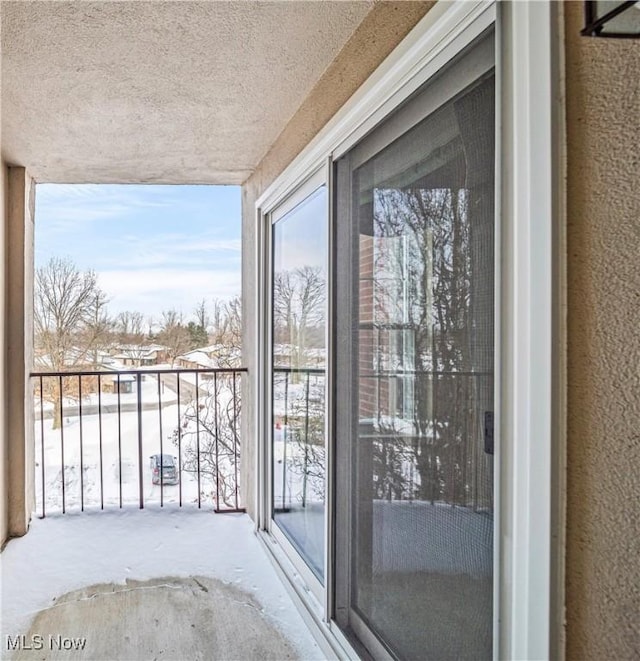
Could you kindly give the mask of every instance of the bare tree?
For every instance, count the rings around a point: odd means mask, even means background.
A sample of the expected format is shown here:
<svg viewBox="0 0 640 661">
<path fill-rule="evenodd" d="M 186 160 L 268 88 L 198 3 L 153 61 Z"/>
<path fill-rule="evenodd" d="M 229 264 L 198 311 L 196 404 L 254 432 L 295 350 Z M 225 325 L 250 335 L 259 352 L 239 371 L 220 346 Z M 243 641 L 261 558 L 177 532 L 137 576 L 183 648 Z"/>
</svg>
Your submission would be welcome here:
<svg viewBox="0 0 640 661">
<path fill-rule="evenodd" d="M 210 336 L 211 343 L 217 346 L 217 354 L 216 358 L 220 367 L 232 367 L 237 365 L 240 358 L 242 335 L 241 302 L 240 297 L 237 296 L 228 301 L 222 301 L 218 299 L 214 299 L 211 309 L 210 324 Z"/>
<path fill-rule="evenodd" d="M 225 302 L 215 298 L 212 303 L 211 310 L 210 321 L 211 339 L 213 343 L 219 343 L 222 336 L 223 336 L 226 322 L 225 307 Z"/>
<path fill-rule="evenodd" d="M 408 189 L 376 190 L 374 221 L 377 240 L 374 324 L 378 333 L 377 360 L 387 360 L 385 368 L 398 374 L 397 383 L 411 381 L 410 411 L 382 411 L 391 419 L 411 419 L 414 434 L 409 437 L 392 428 L 379 430 L 386 438 L 378 449 L 387 454 L 378 458 L 389 474 L 378 476 L 378 484 L 388 483 L 388 495 L 402 493 L 433 501 L 440 500 L 458 504 L 479 506 L 485 496 L 482 489 L 490 463 L 476 449 L 480 421 L 477 412 L 491 409 L 492 381 L 487 375 L 492 363 L 492 305 L 488 305 L 491 295 L 481 291 L 478 282 L 492 288 L 492 254 L 480 234 L 490 215 L 481 195 L 461 189 Z M 415 479 L 403 469 L 412 462 L 417 474 Z M 402 377 L 407 370 L 416 376 Z M 409 447 L 414 459 L 410 461 L 407 454 Z"/>
<path fill-rule="evenodd" d="M 274 484 L 274 492 L 282 491 L 278 495 L 283 507 L 287 507 L 287 497 L 292 498 L 290 505 L 305 507 L 312 502 L 324 502 L 326 458 L 324 434 L 325 424 L 325 375 L 307 373 L 303 375 L 302 387 L 287 393 L 286 412 L 287 426 L 282 431 L 282 442 L 287 445 L 283 452 L 283 484 Z M 280 381 L 283 375 L 278 375 Z"/>
<path fill-rule="evenodd" d="M 162 312 L 161 328 L 158 334 L 158 340 L 166 349 L 166 354 L 172 367 L 177 357 L 189 350 L 191 340 L 189 332 L 183 321 L 183 315 L 172 309 Z"/>
<path fill-rule="evenodd" d="M 204 331 L 208 331 L 209 326 L 210 322 L 205 299 L 202 299 L 197 305 L 194 310 L 194 314 L 196 319 L 196 326 L 203 329 Z"/>
<path fill-rule="evenodd" d="M 98 290 L 95 294 L 88 311 L 88 320 L 85 325 L 84 331 L 82 335 L 84 338 L 84 344 L 88 347 L 92 354 L 93 369 L 98 369 L 99 365 L 98 354 L 100 349 L 108 344 L 112 332 L 113 324 L 107 313 L 107 307 L 108 300 L 106 296 L 102 291 Z"/>
<path fill-rule="evenodd" d="M 224 307 L 225 327 L 225 332 L 221 339 L 221 344 L 229 349 L 230 354 L 239 358 L 240 351 L 242 346 L 242 308 L 240 296 L 236 296 L 225 303 Z"/>
<path fill-rule="evenodd" d="M 141 360 L 146 356 L 148 351 L 146 345 L 150 342 L 145 330 L 146 326 L 143 314 L 137 311 L 123 311 L 116 316 L 115 325 L 115 329 L 121 352 L 129 359 L 133 360 L 135 364 L 140 364 Z"/>
<path fill-rule="evenodd" d="M 292 366 L 298 367 L 305 366 L 307 350 L 315 346 L 324 346 L 324 337 L 325 295 L 326 285 L 321 268 L 307 266 L 289 271 L 282 271 L 275 274 L 274 281 L 274 339 L 276 343 L 285 343 L 292 346 Z"/>
<path fill-rule="evenodd" d="M 213 380 L 201 379 L 197 400 L 192 401 L 184 410 L 179 429 L 174 430 L 174 441 L 180 448 L 184 458 L 183 467 L 185 471 L 195 473 L 199 467 L 202 480 L 202 496 L 215 498 L 217 493 L 220 501 L 229 507 L 234 505 L 238 486 L 236 482 L 239 473 L 240 451 L 239 423 L 241 408 L 241 374 L 219 373 Z M 199 323 L 210 318 L 211 340 L 216 346 L 217 352 L 215 357 L 219 367 L 230 368 L 239 366 L 241 341 L 241 302 L 238 296 L 228 301 L 213 300 L 211 317 L 206 317 L 201 303 L 195 312 Z"/>
<path fill-rule="evenodd" d="M 115 322 L 116 331 L 118 335 L 118 341 L 129 344 L 142 344 L 145 339 L 145 326 L 144 315 L 137 311 L 123 311 L 117 315 Z"/>
<path fill-rule="evenodd" d="M 69 260 L 53 257 L 46 265 L 36 270 L 34 300 L 35 348 L 42 362 L 54 372 L 62 372 L 91 360 L 90 355 L 104 339 L 104 331 L 109 322 L 105 312 L 106 298 L 98 286 L 96 274 L 91 270 L 82 272 Z M 60 407 L 61 389 L 47 379 L 52 385 L 43 391 L 43 397 L 54 404 L 54 429 L 61 425 Z M 63 392 L 68 380 L 63 380 Z"/>
<path fill-rule="evenodd" d="M 206 394 L 200 395 L 197 404 L 194 399 L 185 409 L 180 424 L 173 432 L 173 440 L 183 458 L 182 467 L 184 471 L 196 474 L 199 470 L 201 478 L 201 495 L 206 500 L 210 498 L 216 505 L 222 503 L 228 507 L 235 507 L 235 497 L 239 490 L 240 443 L 241 387 L 239 375 L 219 374 L 216 379 L 202 383 L 201 388 Z"/>
<path fill-rule="evenodd" d="M 205 299 L 202 299 L 194 309 L 194 314 L 196 321 L 188 321 L 187 328 L 190 338 L 190 349 L 196 349 L 204 347 L 209 344 L 208 328 L 209 320 Z"/>
<path fill-rule="evenodd" d="M 224 344 L 239 348 L 241 340 L 241 304 L 240 297 L 237 296 L 228 301 L 222 301 L 218 299 L 214 299 L 212 307 L 211 324 L 211 338 L 213 343 L 218 344 Z"/>
</svg>

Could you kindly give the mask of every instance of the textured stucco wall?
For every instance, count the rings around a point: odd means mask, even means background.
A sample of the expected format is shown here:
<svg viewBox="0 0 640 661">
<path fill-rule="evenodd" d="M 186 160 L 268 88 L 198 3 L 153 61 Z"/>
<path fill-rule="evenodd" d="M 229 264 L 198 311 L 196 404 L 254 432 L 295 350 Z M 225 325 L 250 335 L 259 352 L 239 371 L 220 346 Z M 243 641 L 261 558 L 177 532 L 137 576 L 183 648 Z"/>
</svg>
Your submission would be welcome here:
<svg viewBox="0 0 640 661">
<path fill-rule="evenodd" d="M 1 42 L 3 160 L 27 167 L 38 182 L 99 183 L 190 183 L 239 184 L 246 179 L 373 4 L 370 0 L 341 1 L 185 0 L 177 3 L 167 0 L 16 2 L 1 0 L 0 11 L 3 27 Z"/>
<path fill-rule="evenodd" d="M 0 310 L 2 310 L 2 323 L 0 323 L 0 400 L 1 404 L 0 409 L 0 548 L 4 543 L 8 535 L 8 442 L 6 425 L 5 396 L 5 365 L 6 345 L 5 322 L 5 305 L 6 301 L 5 292 L 5 267 L 6 263 L 5 252 L 5 241 L 7 217 L 7 208 L 8 170 L 4 162 L 0 162 L 0 255 L 2 255 L 2 267 L 0 271 Z"/>
<path fill-rule="evenodd" d="M 255 395 L 251 383 L 256 370 L 255 349 L 258 340 L 254 323 L 257 303 L 255 286 L 257 265 L 256 260 L 257 232 L 255 214 L 255 202 L 260 195 L 299 153 L 426 13 L 434 3 L 422 1 L 377 2 L 321 78 L 252 174 L 243 185 L 242 202 L 243 227 L 242 231 L 243 253 L 242 279 L 243 283 L 243 317 L 246 321 L 243 330 L 243 362 L 249 369 L 249 377 L 243 397 L 243 438 L 248 440 L 243 449 L 243 497 L 250 514 L 255 517 L 253 470 L 257 445 L 254 431 Z"/>
<path fill-rule="evenodd" d="M 640 173 L 640 41 L 580 38 L 582 3 L 573 2 L 565 4 L 568 166 L 568 325 L 567 552 L 566 557 L 567 659 L 640 659 Z"/>
<path fill-rule="evenodd" d="M 8 206 L 5 261 L 6 293 L 5 313 L 6 317 L 6 406 L 7 424 L 9 501 L 9 536 L 20 536 L 27 532 L 35 499 L 34 477 L 35 465 L 33 411 L 33 396 L 28 375 L 33 364 L 33 307 L 34 255 L 33 248 L 35 197 L 35 185 L 25 168 L 11 166 L 8 175 Z"/>
</svg>

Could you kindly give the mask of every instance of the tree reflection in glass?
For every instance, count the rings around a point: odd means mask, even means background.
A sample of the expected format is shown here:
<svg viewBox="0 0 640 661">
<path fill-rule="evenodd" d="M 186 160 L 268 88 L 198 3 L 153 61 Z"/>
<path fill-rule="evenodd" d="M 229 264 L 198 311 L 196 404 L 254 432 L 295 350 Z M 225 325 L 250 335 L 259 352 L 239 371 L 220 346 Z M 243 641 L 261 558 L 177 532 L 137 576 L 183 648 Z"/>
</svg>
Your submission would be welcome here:
<svg viewBox="0 0 640 661">
<path fill-rule="evenodd" d="M 490 76 L 451 101 L 351 171 L 352 260 L 357 288 L 352 311 L 354 336 L 357 340 L 353 386 L 356 397 L 357 432 L 352 453 L 351 604 L 358 616 L 400 658 L 488 658 L 492 652 L 493 492 L 493 456 L 484 441 L 484 425 L 493 410 L 494 330 L 494 209 L 493 80 Z"/>
<path fill-rule="evenodd" d="M 273 518 L 321 582 L 324 572 L 325 464 L 325 405 L 326 327 L 327 189 L 323 185 L 273 225 L 273 271 L 272 275 L 273 337 L 272 353 L 273 367 L 273 504 Z"/>
</svg>

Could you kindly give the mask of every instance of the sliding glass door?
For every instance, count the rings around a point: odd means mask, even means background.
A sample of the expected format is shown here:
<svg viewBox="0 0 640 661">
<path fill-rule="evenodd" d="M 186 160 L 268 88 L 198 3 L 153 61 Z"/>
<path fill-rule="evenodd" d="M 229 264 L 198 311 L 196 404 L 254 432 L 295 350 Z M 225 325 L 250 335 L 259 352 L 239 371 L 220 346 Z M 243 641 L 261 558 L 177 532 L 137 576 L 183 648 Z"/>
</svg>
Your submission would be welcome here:
<svg viewBox="0 0 640 661">
<path fill-rule="evenodd" d="M 344 631 L 364 645 L 374 657 L 390 656 L 405 659 L 479 659 L 492 657 L 493 601 L 493 530 L 494 512 L 493 467 L 494 335 L 494 174 L 495 170 L 493 40 L 489 35 L 337 162 L 336 262 L 336 556 L 335 618 Z"/>
<path fill-rule="evenodd" d="M 325 184 L 304 189 L 302 194 L 272 214 L 271 233 L 272 256 L 271 265 L 271 316 L 272 320 L 271 345 L 271 503 L 272 531 L 301 558 L 310 571 L 313 582 L 323 583 L 325 562 L 325 475 L 326 465 L 325 442 L 326 336 L 327 278 L 327 193 Z"/>
</svg>

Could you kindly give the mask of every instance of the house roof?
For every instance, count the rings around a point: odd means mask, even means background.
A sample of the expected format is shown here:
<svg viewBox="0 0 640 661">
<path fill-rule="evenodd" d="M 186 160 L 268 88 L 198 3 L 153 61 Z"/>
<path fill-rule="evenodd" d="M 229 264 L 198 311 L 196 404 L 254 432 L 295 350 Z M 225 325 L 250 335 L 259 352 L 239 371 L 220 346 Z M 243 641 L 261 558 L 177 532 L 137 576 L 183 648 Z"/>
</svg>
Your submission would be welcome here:
<svg viewBox="0 0 640 661">
<path fill-rule="evenodd" d="M 99 350 L 88 350 L 75 347 L 71 347 L 65 354 L 63 360 L 64 367 L 76 367 L 82 365 L 91 365 L 97 357 L 97 362 L 101 367 L 106 368 L 114 363 L 114 358 L 106 352 Z M 34 363 L 36 367 L 45 368 L 53 368 L 53 362 L 49 354 L 41 354 L 34 357 Z"/>
<path fill-rule="evenodd" d="M 195 349 L 185 353 L 177 357 L 178 360 L 188 361 L 196 364 L 200 367 L 207 368 L 212 368 L 225 367 L 229 361 L 239 361 L 241 357 L 241 353 L 240 349 L 218 344 Z"/>
<path fill-rule="evenodd" d="M 121 382 L 119 383 L 128 382 L 132 382 L 136 380 L 136 376 L 132 374 L 123 374 L 119 375 L 115 374 L 111 377 L 114 383 Z"/>
<path fill-rule="evenodd" d="M 191 362 L 196 364 L 201 367 L 209 367 L 213 368 L 218 367 L 217 361 L 213 359 L 206 353 L 200 350 L 193 350 L 182 355 L 178 356 L 178 360 L 183 360 Z"/>
<path fill-rule="evenodd" d="M 114 357 L 122 359 L 125 358 L 140 358 L 151 357 L 159 351 L 164 350 L 166 347 L 156 344 L 145 345 L 125 344 L 117 345 L 112 346 L 112 350 L 116 351 Z"/>
</svg>

